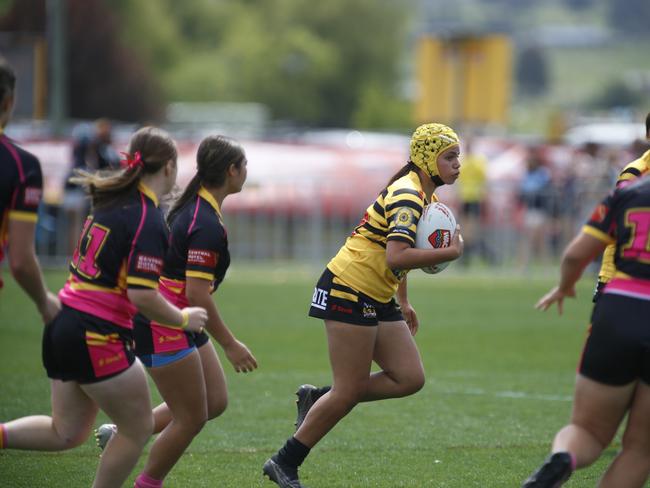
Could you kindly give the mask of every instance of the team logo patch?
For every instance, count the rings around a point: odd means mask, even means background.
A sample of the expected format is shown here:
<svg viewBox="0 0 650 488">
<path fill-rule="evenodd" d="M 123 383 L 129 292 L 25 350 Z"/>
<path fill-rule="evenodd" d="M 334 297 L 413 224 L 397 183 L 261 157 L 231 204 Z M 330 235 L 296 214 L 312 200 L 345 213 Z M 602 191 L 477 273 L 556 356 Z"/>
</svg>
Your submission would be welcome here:
<svg viewBox="0 0 650 488">
<path fill-rule="evenodd" d="M 138 254 L 136 261 L 136 269 L 138 272 L 149 273 L 160 275 L 162 270 L 163 264 L 163 260 L 160 258 L 143 254 Z"/>
<path fill-rule="evenodd" d="M 42 193 L 41 189 L 37 187 L 26 187 L 24 194 L 24 204 L 30 206 L 38 206 L 40 202 Z"/>
<path fill-rule="evenodd" d="M 445 229 L 438 229 L 429 235 L 428 240 L 433 248 L 440 248 L 449 247 L 451 240 L 451 232 Z"/>
<path fill-rule="evenodd" d="M 599 223 L 603 221 L 607 214 L 607 209 L 606 205 L 602 204 L 599 204 L 594 210 L 590 218 L 590 221 L 594 222 Z"/>
<path fill-rule="evenodd" d="M 189 249 L 188 252 L 187 263 L 193 265 L 208 267 L 212 268 L 216 267 L 218 260 L 219 254 L 213 251 L 200 249 Z"/>
<path fill-rule="evenodd" d="M 362 313 L 364 318 L 376 318 L 377 316 L 376 310 L 374 306 L 370 304 L 364 302 L 363 305 Z"/>
<path fill-rule="evenodd" d="M 415 219 L 412 209 L 406 207 L 402 207 L 397 211 L 396 216 L 396 224 L 401 227 L 409 227 L 413 224 Z"/>
</svg>

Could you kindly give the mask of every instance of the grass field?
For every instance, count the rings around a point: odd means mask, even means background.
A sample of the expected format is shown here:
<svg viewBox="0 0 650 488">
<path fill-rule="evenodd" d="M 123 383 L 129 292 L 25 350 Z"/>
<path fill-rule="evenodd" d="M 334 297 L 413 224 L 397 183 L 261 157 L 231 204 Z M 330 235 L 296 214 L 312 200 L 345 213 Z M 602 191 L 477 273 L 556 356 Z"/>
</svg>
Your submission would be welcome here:
<svg viewBox="0 0 650 488">
<path fill-rule="evenodd" d="M 427 372 L 427 383 L 421 392 L 409 398 L 360 405 L 314 450 L 301 469 L 303 483 L 312 488 L 355 487 L 516 487 L 546 456 L 553 434 L 568 420 L 575 368 L 588 320 L 592 279 L 584 279 L 579 288 L 579 300 L 570 302 L 564 316 L 533 311 L 532 304 L 553 283 L 549 280 L 529 281 L 501 278 L 494 280 L 444 273 L 435 277 L 413 271 L 410 283 L 410 298 L 420 317 L 421 329 L 417 339 Z M 330 380 L 323 325 L 305 314 L 319 270 L 257 270 L 235 266 L 216 297 L 222 313 L 239 338 L 250 345 L 261 366 L 255 373 L 237 376 L 227 364 L 231 404 L 223 417 L 209 422 L 167 479 L 166 487 L 275 487 L 261 476 L 261 464 L 292 434 L 295 411 L 293 392 L 300 383 L 327 384 Z M 49 385 L 40 361 L 41 327 L 32 306 L 7 275 L 5 288 L 0 295 L 0 421 L 49 411 Z M 83 446 L 66 453 L 0 451 L 0 487 L 90 487 L 99 454 L 90 438 Z M 567 487 L 592 487 L 616 450 L 609 449 L 598 464 L 573 476 Z M 60 287 L 66 275 L 50 271 L 46 276 L 52 289 Z"/>
</svg>

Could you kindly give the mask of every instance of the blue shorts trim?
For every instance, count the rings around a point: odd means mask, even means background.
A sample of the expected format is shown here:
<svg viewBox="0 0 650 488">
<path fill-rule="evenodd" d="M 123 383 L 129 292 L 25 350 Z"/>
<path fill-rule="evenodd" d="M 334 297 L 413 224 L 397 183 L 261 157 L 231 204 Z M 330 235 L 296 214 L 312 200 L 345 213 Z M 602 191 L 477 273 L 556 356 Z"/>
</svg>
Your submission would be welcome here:
<svg viewBox="0 0 650 488">
<path fill-rule="evenodd" d="M 180 360 L 196 350 L 195 346 L 172 353 L 160 353 L 140 356 L 139 358 L 147 368 L 162 367 L 173 363 Z"/>
</svg>

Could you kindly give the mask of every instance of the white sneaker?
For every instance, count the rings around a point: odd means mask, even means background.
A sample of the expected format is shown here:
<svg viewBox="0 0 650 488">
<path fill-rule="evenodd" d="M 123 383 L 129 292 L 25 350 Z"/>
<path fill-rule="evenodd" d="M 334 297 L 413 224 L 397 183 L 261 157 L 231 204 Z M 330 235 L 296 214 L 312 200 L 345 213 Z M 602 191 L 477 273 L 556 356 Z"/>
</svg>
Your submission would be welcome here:
<svg viewBox="0 0 650 488">
<path fill-rule="evenodd" d="M 115 424 L 103 424 L 96 429 L 94 433 L 97 446 L 103 451 L 110 440 L 117 432 L 117 428 Z"/>
</svg>

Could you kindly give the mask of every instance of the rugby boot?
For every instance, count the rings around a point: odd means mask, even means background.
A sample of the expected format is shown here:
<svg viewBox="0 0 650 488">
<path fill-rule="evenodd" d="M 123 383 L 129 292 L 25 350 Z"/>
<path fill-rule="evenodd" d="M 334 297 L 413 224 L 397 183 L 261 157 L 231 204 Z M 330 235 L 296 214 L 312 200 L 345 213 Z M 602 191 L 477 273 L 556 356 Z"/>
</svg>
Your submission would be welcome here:
<svg viewBox="0 0 650 488">
<path fill-rule="evenodd" d="M 297 409 L 297 417 L 294 424 L 297 430 L 303 422 L 308 412 L 321 395 L 318 388 L 310 384 L 302 384 L 295 393 L 297 397 L 296 401 Z"/>
<path fill-rule="evenodd" d="M 558 488 L 564 484 L 569 478 L 573 472 L 571 455 L 566 452 L 557 452 L 548 457 L 544 464 L 523 483 L 522 488 Z"/>
<path fill-rule="evenodd" d="M 294 468 L 281 464 L 272 458 L 270 458 L 263 464 L 263 474 L 267 476 L 272 481 L 282 488 L 307 488 L 301 484 L 298 477 L 297 468 Z"/>
</svg>

